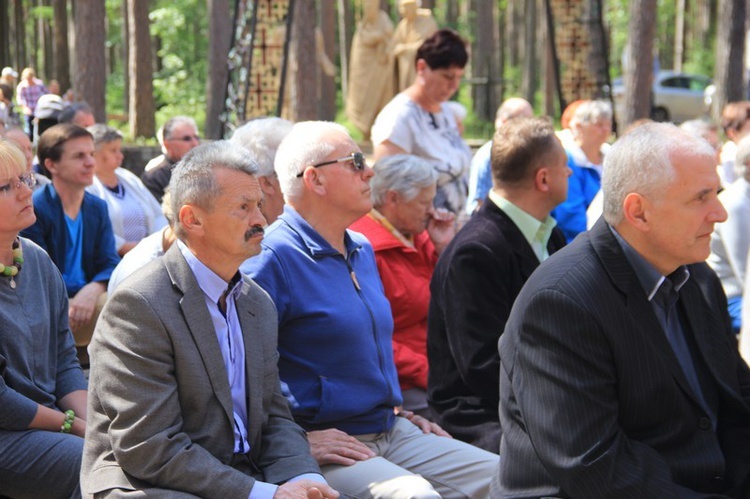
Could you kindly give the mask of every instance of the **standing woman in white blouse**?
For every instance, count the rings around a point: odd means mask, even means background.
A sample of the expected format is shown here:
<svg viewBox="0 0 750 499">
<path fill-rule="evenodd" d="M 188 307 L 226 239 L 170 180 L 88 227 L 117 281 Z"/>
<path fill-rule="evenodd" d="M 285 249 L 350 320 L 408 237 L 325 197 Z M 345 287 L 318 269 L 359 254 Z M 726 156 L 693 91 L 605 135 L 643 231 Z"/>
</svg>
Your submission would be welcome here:
<svg viewBox="0 0 750 499">
<path fill-rule="evenodd" d="M 86 129 L 94 136 L 96 166 L 94 183 L 85 190 L 106 201 L 115 239 L 115 243 L 118 254 L 122 257 L 143 238 L 165 227 L 167 222 L 158 203 L 136 175 L 121 167 L 123 156 L 121 148 L 122 144 L 122 135 L 114 128 L 101 124 L 96 124 Z"/>
</svg>

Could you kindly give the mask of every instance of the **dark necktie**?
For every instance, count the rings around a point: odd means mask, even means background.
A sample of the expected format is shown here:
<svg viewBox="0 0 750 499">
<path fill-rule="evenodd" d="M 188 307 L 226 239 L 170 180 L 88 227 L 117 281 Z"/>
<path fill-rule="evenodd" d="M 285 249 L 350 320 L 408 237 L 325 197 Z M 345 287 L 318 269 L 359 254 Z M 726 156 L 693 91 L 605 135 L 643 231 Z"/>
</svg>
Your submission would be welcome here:
<svg viewBox="0 0 750 499">
<path fill-rule="evenodd" d="M 667 277 L 662 283 L 654 298 L 663 310 L 665 319 L 665 333 L 689 384 L 695 394 L 705 408 L 707 407 L 698 378 L 691 354 L 685 337 L 685 333 L 679 321 L 678 311 L 676 305 L 678 297 L 677 292 L 673 291 L 673 282 Z"/>
</svg>

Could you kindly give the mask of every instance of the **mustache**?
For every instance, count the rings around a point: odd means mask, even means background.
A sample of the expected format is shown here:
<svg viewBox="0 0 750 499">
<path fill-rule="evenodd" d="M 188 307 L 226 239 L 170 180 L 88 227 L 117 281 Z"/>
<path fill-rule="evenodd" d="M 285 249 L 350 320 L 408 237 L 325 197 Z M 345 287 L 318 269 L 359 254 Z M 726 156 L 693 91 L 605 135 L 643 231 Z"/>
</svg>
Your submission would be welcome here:
<svg viewBox="0 0 750 499">
<path fill-rule="evenodd" d="M 256 225 L 249 229 L 244 235 L 245 241 L 247 241 L 252 238 L 259 234 L 262 235 L 264 234 L 264 229 L 261 225 Z"/>
</svg>

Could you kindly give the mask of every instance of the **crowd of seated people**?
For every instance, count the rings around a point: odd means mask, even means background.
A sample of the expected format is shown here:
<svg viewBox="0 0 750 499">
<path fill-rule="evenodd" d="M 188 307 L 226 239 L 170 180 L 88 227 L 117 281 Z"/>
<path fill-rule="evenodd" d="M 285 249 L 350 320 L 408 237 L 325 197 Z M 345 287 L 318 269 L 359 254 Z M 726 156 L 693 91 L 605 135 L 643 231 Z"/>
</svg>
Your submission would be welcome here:
<svg viewBox="0 0 750 499">
<path fill-rule="evenodd" d="M 750 307 L 742 307 L 750 245 L 750 140 L 746 136 L 750 102 L 727 104 L 721 123 L 727 143 L 720 147 L 718 126 L 698 119 L 680 126 L 643 122 L 613 140 L 611 104 L 595 100 L 576 101 L 566 113 L 571 121 L 562 135 L 547 117 L 533 117 L 530 103 L 511 97 L 498 111 L 495 133 L 471 162 L 448 104 L 468 58 L 465 41 L 453 30 L 439 30 L 417 51 L 416 81 L 384 109 L 371 132 L 375 143 L 372 164 L 343 126 L 329 122 L 292 122 L 274 117 L 256 118 L 236 128 L 230 140 L 202 143 L 192 117 L 172 116 L 158 131 L 162 154 L 148 163 L 140 177 L 123 166 L 122 133 L 96 121 L 86 102 L 66 102 L 27 70 L 15 96 L 25 123 L 13 120 L 12 86 L 1 81 L 0 184 L 0 394 L 0 497 L 419 497 L 750 497 Z"/>
</svg>

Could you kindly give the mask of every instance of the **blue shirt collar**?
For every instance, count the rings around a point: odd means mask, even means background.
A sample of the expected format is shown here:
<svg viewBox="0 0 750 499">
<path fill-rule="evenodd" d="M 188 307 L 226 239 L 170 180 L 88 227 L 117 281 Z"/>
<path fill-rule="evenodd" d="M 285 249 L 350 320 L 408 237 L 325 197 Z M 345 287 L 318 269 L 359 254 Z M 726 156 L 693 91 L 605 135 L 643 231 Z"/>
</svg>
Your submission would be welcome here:
<svg viewBox="0 0 750 499">
<path fill-rule="evenodd" d="M 194 275 L 199 286 L 214 304 L 218 302 L 222 294 L 231 286 L 231 294 L 235 293 L 241 283 L 240 274 L 237 272 L 229 284 L 225 281 L 197 258 L 179 238 L 177 242 L 178 247 Z"/>
<path fill-rule="evenodd" d="M 288 225 L 294 232 L 298 234 L 306 248 L 313 257 L 335 254 L 339 254 L 339 251 L 334 248 L 289 204 L 285 204 L 284 211 L 278 218 Z M 348 256 L 362 247 L 361 245 L 352 239 L 348 230 L 345 230 L 344 241 Z"/>
<path fill-rule="evenodd" d="M 634 270 L 645 293 L 649 302 L 653 299 L 657 291 L 663 282 L 667 277 L 663 275 L 631 246 L 611 225 L 607 224 L 610 230 L 623 251 L 628 261 Z M 690 276 L 689 271 L 686 266 L 681 266 L 668 277 L 673 280 L 674 291 L 678 292 L 682 286 L 686 283 Z"/>
</svg>

